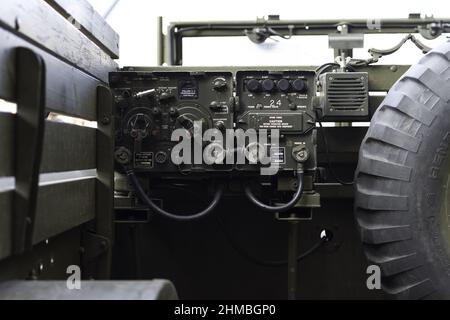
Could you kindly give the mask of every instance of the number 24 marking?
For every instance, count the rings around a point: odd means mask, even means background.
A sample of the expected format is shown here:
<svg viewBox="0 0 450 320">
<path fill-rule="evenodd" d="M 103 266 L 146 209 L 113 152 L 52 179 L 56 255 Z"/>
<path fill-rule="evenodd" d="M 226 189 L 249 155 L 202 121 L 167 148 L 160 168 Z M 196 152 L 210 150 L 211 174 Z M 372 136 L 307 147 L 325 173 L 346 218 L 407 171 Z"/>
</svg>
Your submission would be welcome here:
<svg viewBox="0 0 450 320">
<path fill-rule="evenodd" d="M 271 99 L 270 102 L 270 107 L 277 107 L 281 106 L 281 101 L 280 99 L 275 102 L 275 100 Z"/>
</svg>

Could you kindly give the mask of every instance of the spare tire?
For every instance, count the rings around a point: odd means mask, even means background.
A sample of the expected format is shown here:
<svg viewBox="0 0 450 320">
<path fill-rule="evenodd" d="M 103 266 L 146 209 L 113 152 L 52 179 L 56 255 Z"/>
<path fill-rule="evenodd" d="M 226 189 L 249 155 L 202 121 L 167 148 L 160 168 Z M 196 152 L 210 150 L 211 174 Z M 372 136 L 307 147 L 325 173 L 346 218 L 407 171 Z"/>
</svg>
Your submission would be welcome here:
<svg viewBox="0 0 450 320">
<path fill-rule="evenodd" d="M 365 252 L 370 263 L 380 267 L 382 278 L 382 287 L 387 294 L 398 299 L 450 298 L 450 41 L 424 55 L 419 63 L 411 67 L 392 88 L 383 102 L 374 115 L 367 133 L 361 145 L 355 179 L 355 211 Z"/>
</svg>

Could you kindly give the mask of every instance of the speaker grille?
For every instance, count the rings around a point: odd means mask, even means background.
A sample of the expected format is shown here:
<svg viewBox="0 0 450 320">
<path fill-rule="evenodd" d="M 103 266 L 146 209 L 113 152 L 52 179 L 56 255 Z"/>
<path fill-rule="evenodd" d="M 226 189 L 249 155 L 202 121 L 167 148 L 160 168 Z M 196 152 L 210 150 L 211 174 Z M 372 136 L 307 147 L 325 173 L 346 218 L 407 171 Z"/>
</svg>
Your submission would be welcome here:
<svg viewBox="0 0 450 320">
<path fill-rule="evenodd" d="M 341 115 L 350 116 L 364 116 L 368 114 L 368 80 L 367 73 L 328 73 L 322 76 L 322 85 L 324 90 L 325 98 L 324 114 L 337 116 Z"/>
</svg>

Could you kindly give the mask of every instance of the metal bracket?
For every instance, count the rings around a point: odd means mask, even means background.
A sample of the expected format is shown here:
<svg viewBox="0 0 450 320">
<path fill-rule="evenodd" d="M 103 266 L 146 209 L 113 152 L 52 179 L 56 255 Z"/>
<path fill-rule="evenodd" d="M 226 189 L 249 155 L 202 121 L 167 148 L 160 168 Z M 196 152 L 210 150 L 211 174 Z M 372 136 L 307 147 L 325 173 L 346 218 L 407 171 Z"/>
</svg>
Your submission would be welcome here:
<svg viewBox="0 0 450 320">
<path fill-rule="evenodd" d="M 289 39 L 292 37 L 293 33 L 293 28 L 295 28 L 291 25 L 288 25 L 288 35 L 285 35 L 277 31 L 273 28 L 268 26 L 262 26 L 254 27 L 252 30 L 244 29 L 244 33 L 253 43 L 260 44 L 264 43 L 267 39 L 272 39 L 276 41 L 276 40 L 271 37 L 278 37 L 284 39 Z"/>
<path fill-rule="evenodd" d="M 344 33 L 346 34 L 337 33 L 333 33 L 335 34 L 329 34 L 328 38 L 329 42 L 329 48 L 334 49 L 346 49 L 344 50 L 359 48 L 363 48 L 364 46 L 364 34 Z"/>
<path fill-rule="evenodd" d="M 436 39 L 438 37 L 444 32 L 450 28 L 450 24 L 448 23 L 444 23 L 440 21 L 441 22 L 435 22 L 428 24 L 425 26 L 419 26 L 418 28 L 419 32 L 425 39 L 430 40 Z"/>
<path fill-rule="evenodd" d="M 37 200 L 39 185 L 39 175 L 45 125 L 45 93 L 46 89 L 45 66 L 44 60 L 31 49 L 20 47 L 16 49 L 16 84 L 17 108 L 15 138 L 15 185 L 14 208 L 14 231 L 13 252 L 18 255 L 33 247 L 33 233 L 37 204 Z"/>
<path fill-rule="evenodd" d="M 88 231 L 83 233 L 82 245 L 81 250 L 83 265 L 86 265 L 91 262 L 96 260 L 100 256 L 107 253 L 111 246 L 108 238 Z"/>
<path fill-rule="evenodd" d="M 430 51 L 432 49 L 421 42 L 415 37 L 413 35 L 409 34 L 404 38 L 395 46 L 389 49 L 382 50 L 373 48 L 369 49 L 369 53 L 377 60 L 383 56 L 392 54 L 396 52 L 409 40 L 415 44 L 417 48 L 419 48 L 424 54 Z"/>
<path fill-rule="evenodd" d="M 95 230 L 97 234 L 113 244 L 114 237 L 114 225 L 113 221 L 114 197 L 114 128 L 112 116 L 113 100 L 110 88 L 104 86 L 98 86 L 97 89 L 97 181 L 96 190 L 96 223 Z M 106 253 L 97 261 L 96 276 L 97 279 L 106 279 L 110 278 L 111 266 L 111 250 L 108 249 Z"/>
</svg>

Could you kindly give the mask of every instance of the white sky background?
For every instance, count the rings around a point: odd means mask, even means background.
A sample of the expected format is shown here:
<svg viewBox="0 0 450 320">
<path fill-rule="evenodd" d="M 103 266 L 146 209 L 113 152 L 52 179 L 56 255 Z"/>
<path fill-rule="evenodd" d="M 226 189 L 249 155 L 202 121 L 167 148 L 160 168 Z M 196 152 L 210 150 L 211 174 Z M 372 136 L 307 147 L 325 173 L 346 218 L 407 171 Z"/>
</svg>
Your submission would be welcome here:
<svg viewBox="0 0 450 320">
<path fill-rule="evenodd" d="M 165 23 L 172 21 L 223 20 L 255 20 L 257 16 L 266 16 L 270 14 L 279 14 L 282 19 L 324 19 L 407 18 L 409 13 L 420 13 L 437 17 L 450 17 L 450 0 L 412 0 L 406 1 L 384 0 L 371 1 L 363 0 L 320 1 L 316 0 L 305 1 L 267 0 L 252 1 L 246 0 L 188 0 L 121 0 L 106 21 L 119 33 L 121 46 L 119 64 L 123 66 L 128 65 L 136 65 L 151 66 L 156 64 L 156 16 L 163 16 Z M 184 40 L 184 65 L 316 65 L 328 62 L 333 58 L 332 52 L 328 47 L 327 37 L 295 37 L 289 41 L 281 39 L 277 42 L 268 39 L 263 46 L 254 44 L 245 37 L 234 37 L 230 38 L 189 38 Z M 373 47 L 384 49 L 395 45 L 402 39 L 401 35 L 377 35 L 365 37 L 365 48 L 355 50 L 355 58 L 368 58 L 367 48 Z M 409 42 L 399 53 L 382 59 L 382 63 L 413 63 L 419 59 L 422 53 Z M 89 0 L 100 14 L 104 14 L 114 0 Z M 423 42 L 433 47 L 444 39 Z"/>
</svg>

